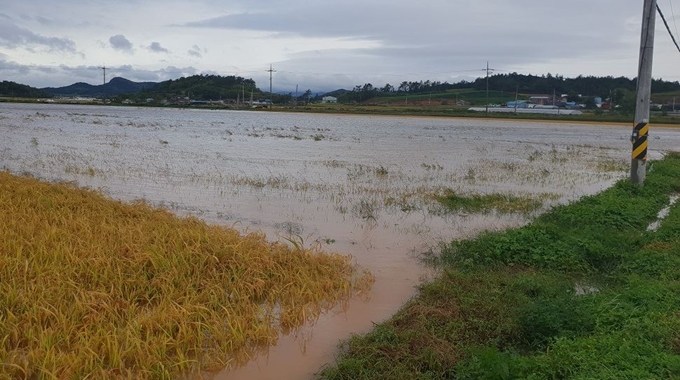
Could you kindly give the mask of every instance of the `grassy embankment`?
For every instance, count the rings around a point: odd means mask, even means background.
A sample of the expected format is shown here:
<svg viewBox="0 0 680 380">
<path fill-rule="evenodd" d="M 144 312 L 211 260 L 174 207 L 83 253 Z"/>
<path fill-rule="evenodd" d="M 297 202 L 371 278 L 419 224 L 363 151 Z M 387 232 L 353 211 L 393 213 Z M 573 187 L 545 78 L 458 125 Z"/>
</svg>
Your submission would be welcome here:
<svg viewBox="0 0 680 380">
<path fill-rule="evenodd" d="M 483 112 L 468 111 L 468 107 L 443 106 L 439 105 L 429 106 L 368 105 L 325 104 L 316 104 L 304 106 L 275 106 L 271 111 L 287 112 L 345 114 L 374 115 L 403 116 L 422 116 L 485 119 L 535 120 L 542 121 L 573 122 L 590 122 L 624 124 L 633 125 L 633 115 L 606 113 L 599 114 L 587 111 L 580 115 L 563 115 L 508 113 L 491 113 L 487 115 Z M 657 124 L 680 125 L 680 116 L 668 115 L 664 116 L 661 112 L 652 112 L 651 123 Z M 261 108 L 260 112 L 270 111 Z"/>
<path fill-rule="evenodd" d="M 245 359 L 276 342 L 279 334 L 315 319 L 321 311 L 348 300 L 352 295 L 370 286 L 372 278 L 368 273 L 359 273 L 348 257 L 266 241 L 264 234 L 254 233 L 242 236 L 235 229 L 209 225 L 192 218 L 181 218 L 141 203 L 129 205 L 107 199 L 95 192 L 63 184 L 52 184 L 0 172 L 0 379 L 171 378 L 201 370 L 215 370 Z"/>
<path fill-rule="evenodd" d="M 674 205 L 658 231 L 647 231 L 648 225 L 657 219 L 657 213 L 669 203 L 669 195 L 680 192 L 680 154 L 674 153 L 652 164 L 644 189 L 623 181 L 600 194 L 586 197 L 574 204 L 557 207 L 525 227 L 498 233 L 486 233 L 473 240 L 451 242 L 443 251 L 440 262 L 443 272 L 437 280 L 422 286 L 420 294 L 404 306 L 400 312 L 364 336 L 356 336 L 345 343 L 336 363 L 319 373 L 323 379 L 566 379 L 667 379 L 680 377 L 680 201 Z"/>
</svg>

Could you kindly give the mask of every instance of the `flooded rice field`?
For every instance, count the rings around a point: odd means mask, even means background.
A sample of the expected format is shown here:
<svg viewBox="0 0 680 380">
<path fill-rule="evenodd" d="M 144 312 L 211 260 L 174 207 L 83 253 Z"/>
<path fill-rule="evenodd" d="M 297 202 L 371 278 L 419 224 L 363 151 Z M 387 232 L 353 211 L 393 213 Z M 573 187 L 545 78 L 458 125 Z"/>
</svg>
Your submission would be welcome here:
<svg viewBox="0 0 680 380">
<path fill-rule="evenodd" d="M 232 226 L 244 231 L 263 230 L 271 240 L 291 240 L 303 245 L 320 244 L 325 249 L 349 255 L 375 275 L 376 281 L 370 293 L 352 300 L 344 307 L 322 316 L 317 322 L 280 339 L 277 345 L 239 369 L 225 369 L 216 379 L 240 379 L 309 378 L 335 355 L 338 343 L 353 333 L 361 333 L 395 313 L 430 273 L 420 261 L 424 254 L 435 251 L 441 242 L 473 236 L 484 230 L 496 230 L 522 225 L 536 215 L 491 212 L 476 214 L 448 212 L 432 198 L 448 189 L 460 194 L 511 194 L 543 201 L 543 209 L 600 191 L 627 174 L 631 145 L 629 127 L 547 122 L 302 114 L 29 104 L 0 104 L 0 170 L 29 174 L 52 181 L 76 181 L 79 185 L 101 189 L 107 196 L 128 201 L 142 199 L 182 215 L 193 215 L 212 223 Z M 680 146 L 680 129 L 651 128 L 651 159 Z"/>
</svg>

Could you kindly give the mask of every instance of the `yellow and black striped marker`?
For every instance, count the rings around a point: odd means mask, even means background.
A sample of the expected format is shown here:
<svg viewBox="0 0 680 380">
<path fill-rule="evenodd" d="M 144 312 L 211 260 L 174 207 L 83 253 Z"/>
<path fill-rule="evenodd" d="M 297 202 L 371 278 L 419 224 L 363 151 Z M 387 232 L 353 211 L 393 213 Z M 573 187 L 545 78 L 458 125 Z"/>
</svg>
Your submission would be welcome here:
<svg viewBox="0 0 680 380">
<path fill-rule="evenodd" d="M 634 129 L 631 137 L 631 141 L 633 145 L 632 159 L 636 160 L 640 160 L 647 161 L 648 141 L 649 124 L 647 122 L 643 122 L 636 125 Z"/>
</svg>

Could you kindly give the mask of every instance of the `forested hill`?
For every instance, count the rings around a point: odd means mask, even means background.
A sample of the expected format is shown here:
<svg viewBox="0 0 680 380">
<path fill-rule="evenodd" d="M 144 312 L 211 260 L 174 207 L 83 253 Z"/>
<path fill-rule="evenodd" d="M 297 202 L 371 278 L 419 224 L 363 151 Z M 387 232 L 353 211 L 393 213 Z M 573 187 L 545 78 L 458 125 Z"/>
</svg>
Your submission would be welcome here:
<svg viewBox="0 0 680 380">
<path fill-rule="evenodd" d="M 157 83 L 153 82 L 134 82 L 124 78 L 116 77 L 111 79 L 108 83 L 100 85 L 92 85 L 81 82 L 73 84 L 68 86 L 56 88 L 44 88 L 43 90 L 54 95 L 61 96 L 105 97 L 111 97 L 123 94 L 133 94 L 148 88 L 154 87 Z"/>
<path fill-rule="evenodd" d="M 512 73 L 508 74 L 497 74 L 489 77 L 488 82 L 489 90 L 513 93 L 518 91 L 523 94 L 573 94 L 587 96 L 598 96 L 606 98 L 615 91 L 634 91 L 636 87 L 636 80 L 623 77 L 611 77 L 580 76 L 573 78 L 566 78 L 562 76 L 549 74 L 540 76 Z M 464 81 L 453 83 L 434 81 L 405 81 L 395 86 L 388 84 L 382 87 L 375 87 L 370 83 L 355 86 L 353 90 L 340 96 L 342 100 L 368 99 L 374 97 L 389 96 L 399 94 L 423 94 L 430 93 L 434 94 L 459 89 L 467 89 L 484 90 L 488 87 L 486 77 L 481 77 L 473 81 Z M 652 86 L 652 93 L 660 93 L 680 91 L 680 83 L 655 79 Z"/>
<path fill-rule="evenodd" d="M 48 98 L 52 97 L 52 95 L 41 90 L 27 85 L 19 84 L 14 82 L 8 81 L 2 81 L 0 84 L 0 97 L 6 97 L 29 98 Z"/>
<path fill-rule="evenodd" d="M 202 75 L 195 75 L 188 77 L 184 77 L 174 80 L 170 80 L 159 83 L 154 87 L 141 93 L 140 96 L 172 98 L 170 97 L 186 97 L 196 100 L 205 100 L 236 99 L 239 95 L 245 93 L 248 99 L 252 91 L 254 97 L 259 97 L 263 93 L 257 88 L 254 80 L 236 76 Z"/>
</svg>

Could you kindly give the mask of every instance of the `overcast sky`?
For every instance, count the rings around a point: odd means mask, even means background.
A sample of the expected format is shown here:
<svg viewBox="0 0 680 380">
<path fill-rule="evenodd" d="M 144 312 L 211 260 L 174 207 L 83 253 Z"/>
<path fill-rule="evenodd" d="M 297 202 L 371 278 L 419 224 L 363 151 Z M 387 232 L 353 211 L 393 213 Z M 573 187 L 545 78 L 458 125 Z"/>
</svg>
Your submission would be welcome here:
<svg viewBox="0 0 680 380">
<path fill-rule="evenodd" d="M 268 67 L 274 65 L 274 92 L 293 92 L 297 84 L 301 90 L 325 91 L 369 82 L 378 87 L 388 83 L 396 85 L 405 80 L 436 80 L 453 82 L 482 76 L 486 61 L 499 72 L 538 74 L 636 76 L 643 0 L 531 0 L 440 0 L 418 1 L 384 0 L 285 0 L 197 0 L 187 1 L 165 0 L 106 0 L 2 0 L 0 11 L 0 78 L 39 87 L 68 85 L 77 82 L 102 84 L 102 65 L 108 66 L 107 77 L 121 76 L 136 81 L 158 81 L 203 73 L 242 76 L 255 79 L 261 89 L 268 90 Z M 653 77 L 680 81 L 680 55 L 658 18 Z M 680 12 L 680 0 L 658 0 L 675 34 Z"/>
</svg>

